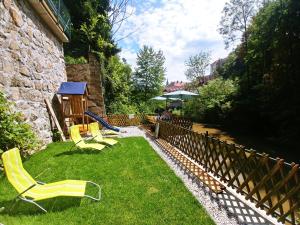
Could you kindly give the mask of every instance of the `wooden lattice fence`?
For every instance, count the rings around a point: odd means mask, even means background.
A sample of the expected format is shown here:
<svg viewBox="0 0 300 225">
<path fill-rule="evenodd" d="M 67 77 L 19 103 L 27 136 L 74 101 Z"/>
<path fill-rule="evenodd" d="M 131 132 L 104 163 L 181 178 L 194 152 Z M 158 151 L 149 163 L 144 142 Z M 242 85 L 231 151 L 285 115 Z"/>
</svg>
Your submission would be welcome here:
<svg viewBox="0 0 300 225">
<path fill-rule="evenodd" d="M 116 114 L 112 115 L 108 115 L 107 117 L 108 123 L 114 126 L 122 127 L 131 126 L 136 126 L 141 124 L 144 120 L 145 116 L 142 114 L 133 115 L 123 114 Z"/>
<path fill-rule="evenodd" d="M 207 171 L 212 173 L 237 191 L 245 196 L 249 200 L 255 203 L 257 207 L 266 210 L 267 214 L 275 216 L 278 220 L 287 224 L 299 225 L 300 181 L 299 165 L 294 163 L 290 164 L 286 163 L 283 159 L 275 159 L 270 157 L 266 154 L 260 154 L 252 150 L 248 150 L 232 144 L 228 144 L 206 134 L 199 134 L 179 126 L 163 121 L 159 121 L 159 138 L 164 139 L 185 154 L 204 167 Z"/>
<path fill-rule="evenodd" d="M 161 119 L 164 121 L 169 122 L 175 125 L 183 127 L 187 129 L 192 129 L 193 124 L 192 120 L 187 119 L 187 118 L 176 116 L 172 116 L 172 118 L 170 119 Z"/>
</svg>

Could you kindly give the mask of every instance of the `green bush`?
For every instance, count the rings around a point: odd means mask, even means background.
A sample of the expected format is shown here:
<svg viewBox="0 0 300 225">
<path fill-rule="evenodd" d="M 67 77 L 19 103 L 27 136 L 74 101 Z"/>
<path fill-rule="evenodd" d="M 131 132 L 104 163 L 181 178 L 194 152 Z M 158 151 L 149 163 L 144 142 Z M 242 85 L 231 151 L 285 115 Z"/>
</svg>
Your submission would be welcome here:
<svg viewBox="0 0 300 225">
<path fill-rule="evenodd" d="M 198 89 L 199 93 L 199 96 L 185 103 L 183 108 L 185 116 L 191 118 L 196 121 L 199 121 L 213 123 L 218 123 L 223 120 L 231 109 L 232 105 L 232 96 L 235 95 L 238 89 L 238 85 L 237 80 L 225 80 L 221 78 L 217 78 L 208 82 L 207 84 L 203 86 Z"/>
<path fill-rule="evenodd" d="M 71 56 L 65 56 L 65 63 L 68 64 L 85 64 L 89 62 L 82 56 L 78 58 L 75 58 Z"/>
<path fill-rule="evenodd" d="M 150 114 L 155 113 L 156 109 L 161 108 L 165 109 L 165 102 L 159 101 L 150 100 L 146 102 L 139 102 L 139 104 L 132 102 L 117 100 L 107 106 L 107 112 L 110 114 L 138 114 L 143 113 Z"/>
<path fill-rule="evenodd" d="M 134 105 L 126 104 L 119 102 L 115 102 L 111 104 L 110 105 L 108 109 L 108 113 L 113 114 L 134 114 L 138 113 L 138 110 L 136 106 Z"/>
<path fill-rule="evenodd" d="M 35 135 L 31 129 L 30 125 L 26 124 L 23 119 L 21 113 L 17 113 L 13 111 L 12 107 L 12 103 L 8 102 L 1 91 L 0 94 L 0 149 L 3 151 L 16 147 L 18 147 L 23 154 L 26 154 L 28 150 L 33 150 L 37 148 L 39 143 Z"/>
</svg>

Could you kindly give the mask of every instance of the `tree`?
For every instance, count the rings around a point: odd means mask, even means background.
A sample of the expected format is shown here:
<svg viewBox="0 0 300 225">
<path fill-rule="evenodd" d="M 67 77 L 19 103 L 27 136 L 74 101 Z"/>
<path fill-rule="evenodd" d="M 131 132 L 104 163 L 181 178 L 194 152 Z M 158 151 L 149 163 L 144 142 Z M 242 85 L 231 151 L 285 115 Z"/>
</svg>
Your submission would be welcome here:
<svg viewBox="0 0 300 225">
<path fill-rule="evenodd" d="M 120 114 L 120 110 L 115 110 L 121 107 L 130 105 L 129 98 L 131 94 L 131 80 L 132 70 L 128 64 L 122 62 L 118 56 L 114 56 L 109 59 L 108 65 L 106 70 L 105 83 L 105 101 L 106 107 L 109 113 L 117 113 L 114 111 L 118 111 Z"/>
<path fill-rule="evenodd" d="M 112 38 L 115 39 L 116 35 L 122 26 L 124 21 L 128 19 L 133 13 L 135 11 L 131 10 L 131 11 L 128 10 L 132 4 L 132 0 L 109 0 L 110 4 L 110 8 L 108 14 L 109 19 L 111 24 L 112 30 Z M 123 37 L 121 37 L 117 40 L 115 41 L 117 42 L 127 37 L 133 33 L 134 32 L 130 32 Z"/>
<path fill-rule="evenodd" d="M 220 22 L 219 32 L 223 37 L 226 48 L 228 48 L 230 45 L 238 40 L 244 39 L 244 42 L 247 46 L 248 35 L 247 30 L 251 22 L 252 17 L 256 14 L 257 10 L 257 0 L 229 0 L 231 1 L 226 3 L 223 9 L 223 15 Z"/>
<path fill-rule="evenodd" d="M 201 51 L 200 53 L 193 56 L 190 56 L 186 62 L 185 60 L 185 65 L 187 68 L 185 72 L 187 79 L 191 81 L 193 85 L 192 86 L 198 85 L 199 79 L 202 76 L 204 76 L 207 69 L 210 64 L 211 56 L 210 58 L 210 53 L 208 52 Z"/>
<path fill-rule="evenodd" d="M 203 121 L 213 123 L 222 122 L 226 117 L 232 106 L 232 98 L 237 92 L 238 88 L 238 84 L 237 80 L 233 80 L 229 79 L 226 80 L 222 78 L 216 78 L 216 79 L 209 81 L 206 85 L 202 86 L 198 89 L 199 94 L 200 95 L 187 102 L 184 108 L 185 115 L 192 118 L 197 121 Z"/>
<path fill-rule="evenodd" d="M 108 13 L 110 9 L 110 4 L 109 0 L 100 1 L 98 0 L 78 0 L 75 5 L 73 0 L 65 0 L 66 5 L 68 8 L 71 16 L 72 28 L 72 36 L 70 42 L 64 46 L 65 48 L 65 55 L 68 55 L 74 57 L 86 56 L 88 52 L 92 51 L 97 53 L 101 56 L 106 59 L 118 53 L 119 51 L 112 37 L 112 26 L 109 19 Z"/>
<path fill-rule="evenodd" d="M 285 147 L 289 147 L 297 146 L 297 139 L 299 135 L 300 120 L 299 116 L 300 108 L 299 88 L 300 84 L 299 76 L 300 72 L 300 66 L 299 62 L 300 54 L 300 1 L 290 0 L 275 0 L 266 2 L 254 18 L 247 30 L 248 36 L 248 51 L 240 55 L 236 49 L 236 54 L 232 54 L 223 68 L 221 74 L 224 77 L 238 76 L 240 79 L 240 87 L 237 95 L 233 102 L 233 108 L 231 120 L 231 124 L 235 124 L 239 129 L 244 128 L 250 131 L 260 132 L 269 138 L 271 137 L 276 140 L 276 144 L 284 143 Z M 246 62 L 248 66 L 248 71 L 239 66 L 241 61 Z M 249 88 L 243 83 L 248 83 L 246 74 L 250 77 Z M 236 48 L 240 51 L 241 47 Z"/>
<path fill-rule="evenodd" d="M 133 75 L 132 82 L 133 80 L 133 92 L 137 102 L 143 101 L 145 102 L 151 98 L 157 95 L 161 94 L 165 77 L 166 70 L 164 66 L 165 58 L 162 51 L 160 49 L 157 53 L 152 47 L 144 46 L 140 50 L 137 55 L 137 66 Z"/>
</svg>

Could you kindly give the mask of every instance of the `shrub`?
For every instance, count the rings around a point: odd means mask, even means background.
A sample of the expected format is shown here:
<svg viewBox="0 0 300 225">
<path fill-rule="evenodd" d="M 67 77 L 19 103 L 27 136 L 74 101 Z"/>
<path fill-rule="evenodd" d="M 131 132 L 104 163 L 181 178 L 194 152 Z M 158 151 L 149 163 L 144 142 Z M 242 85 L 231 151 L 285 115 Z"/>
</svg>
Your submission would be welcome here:
<svg viewBox="0 0 300 225">
<path fill-rule="evenodd" d="M 28 153 L 27 151 L 36 149 L 39 143 L 34 133 L 31 129 L 30 125 L 25 123 L 21 113 L 17 113 L 13 111 L 12 107 L 12 103 L 8 102 L 3 94 L 0 91 L 0 146 L 0 150 L 5 151 L 14 147 L 18 147 L 23 154 Z"/>
<path fill-rule="evenodd" d="M 88 63 L 86 59 L 87 58 L 85 58 L 82 56 L 78 58 L 75 58 L 71 56 L 65 56 L 65 63 L 68 64 L 84 64 Z"/>
<path fill-rule="evenodd" d="M 138 110 L 136 106 L 135 105 L 125 104 L 121 102 L 117 101 L 111 104 L 110 105 L 108 109 L 108 113 L 113 114 L 134 114 L 138 112 Z"/>
<path fill-rule="evenodd" d="M 217 78 L 208 82 L 207 84 L 199 88 L 199 97 L 193 99 L 184 104 L 184 112 L 185 116 L 192 118 L 193 120 L 206 122 L 213 123 L 218 123 L 223 120 L 231 109 L 232 105 L 232 96 L 237 93 L 238 85 L 236 80 L 225 80 L 221 78 Z"/>
</svg>

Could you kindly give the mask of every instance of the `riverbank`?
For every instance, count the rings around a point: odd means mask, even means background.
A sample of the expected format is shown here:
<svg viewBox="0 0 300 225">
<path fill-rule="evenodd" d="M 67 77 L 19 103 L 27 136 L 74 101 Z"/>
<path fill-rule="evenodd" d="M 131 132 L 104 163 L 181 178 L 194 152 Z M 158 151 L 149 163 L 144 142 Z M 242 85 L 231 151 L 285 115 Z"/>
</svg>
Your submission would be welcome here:
<svg viewBox="0 0 300 225">
<path fill-rule="evenodd" d="M 238 131 L 230 131 L 226 130 L 220 126 L 216 125 L 212 125 L 199 123 L 194 123 L 192 130 L 198 133 L 203 133 L 207 132 L 211 135 L 223 141 L 234 144 L 243 146 L 248 149 L 254 149 L 259 152 L 264 152 L 275 158 L 278 157 L 285 159 L 288 162 L 299 162 L 299 160 L 295 158 L 295 154 L 292 154 L 293 150 L 288 147 L 278 145 L 272 142 L 261 137 L 255 135 L 245 134 Z"/>
</svg>

